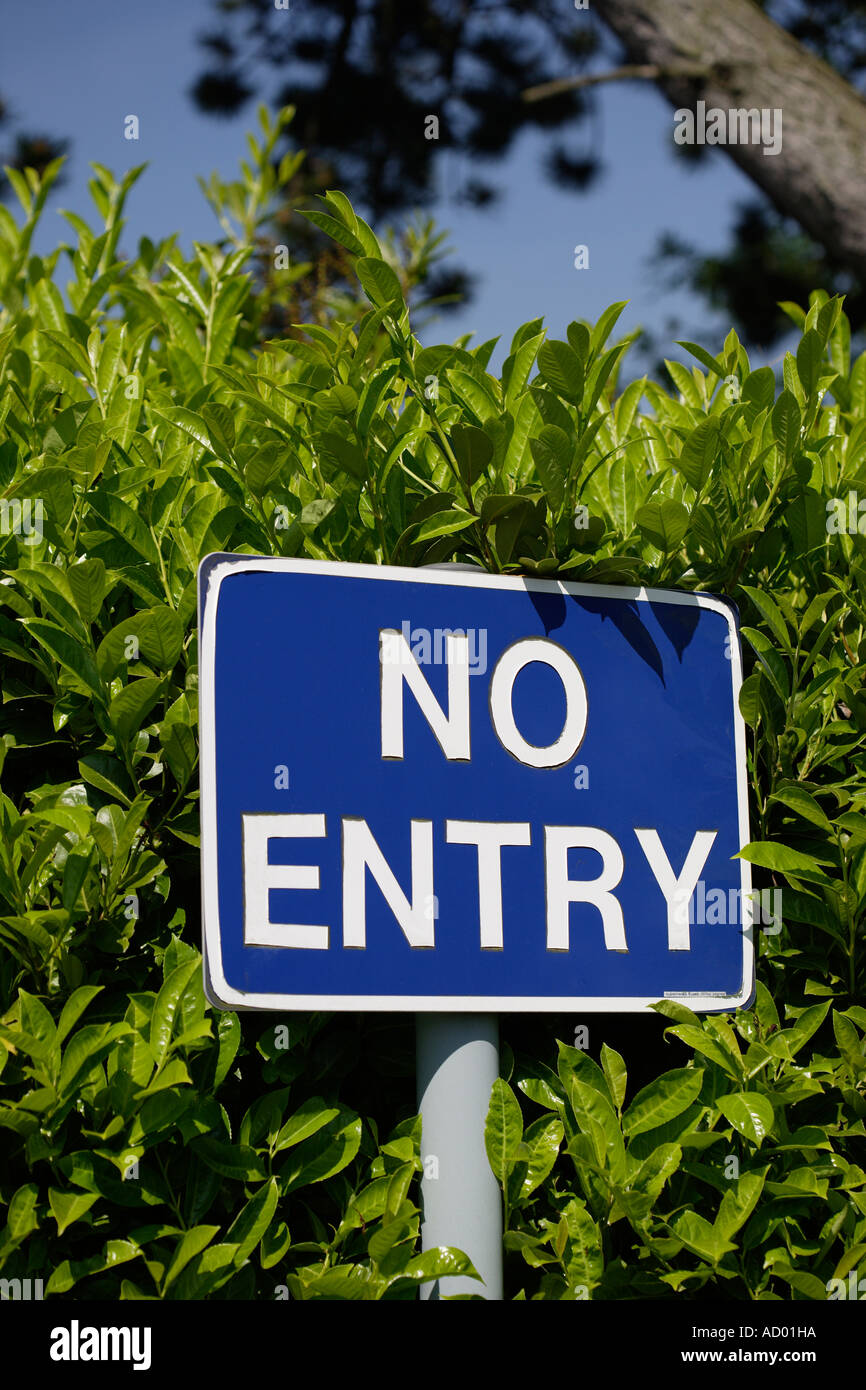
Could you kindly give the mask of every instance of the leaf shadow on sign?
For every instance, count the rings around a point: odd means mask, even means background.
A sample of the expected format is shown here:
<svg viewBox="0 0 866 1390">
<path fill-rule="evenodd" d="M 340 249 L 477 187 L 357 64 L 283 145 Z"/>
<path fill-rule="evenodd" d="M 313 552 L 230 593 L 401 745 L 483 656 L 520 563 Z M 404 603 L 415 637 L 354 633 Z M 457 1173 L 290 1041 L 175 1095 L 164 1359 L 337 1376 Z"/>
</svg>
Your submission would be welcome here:
<svg viewBox="0 0 866 1390">
<path fill-rule="evenodd" d="M 572 595 L 572 601 L 586 611 L 611 621 L 639 657 L 646 662 L 658 677 L 662 685 L 666 688 L 663 659 L 652 637 L 639 617 L 640 610 L 637 601 L 619 601 L 613 609 L 610 605 L 610 600 L 604 598 L 594 599 L 582 596 Z"/>
<path fill-rule="evenodd" d="M 657 621 L 673 645 L 681 665 L 684 652 L 694 636 L 700 617 L 700 608 L 696 600 L 692 603 L 671 603 L 667 602 L 653 603 L 649 605 Z"/>
<path fill-rule="evenodd" d="M 551 593 L 542 593 L 528 589 L 527 594 L 545 630 L 545 635 L 549 638 L 552 631 L 562 627 L 566 620 L 567 612 L 565 597 L 561 594 Z"/>
</svg>

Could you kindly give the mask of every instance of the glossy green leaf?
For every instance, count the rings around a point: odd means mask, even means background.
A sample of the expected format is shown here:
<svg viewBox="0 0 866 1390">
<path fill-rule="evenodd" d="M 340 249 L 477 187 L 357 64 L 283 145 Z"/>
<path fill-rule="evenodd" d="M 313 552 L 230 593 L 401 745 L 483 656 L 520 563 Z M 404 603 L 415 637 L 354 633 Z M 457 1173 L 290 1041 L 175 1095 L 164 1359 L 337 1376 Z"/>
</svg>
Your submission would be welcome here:
<svg viewBox="0 0 866 1390">
<path fill-rule="evenodd" d="M 99 558 L 80 561 L 66 570 L 66 578 L 76 607 L 83 621 L 88 624 L 94 621 L 100 611 L 105 593 L 106 581 L 105 566 Z"/>
<path fill-rule="evenodd" d="M 697 1068 L 683 1068 L 665 1074 L 644 1088 L 636 1095 L 623 1116 L 623 1132 L 628 1136 L 636 1135 L 665 1123 L 686 1110 L 699 1093 L 703 1084 L 704 1072 Z"/>
<path fill-rule="evenodd" d="M 519 1104 L 510 1087 L 501 1078 L 497 1078 L 493 1085 L 484 1134 L 486 1151 L 492 1170 L 500 1185 L 504 1188 L 516 1160 L 523 1133 L 523 1125 Z"/>
<path fill-rule="evenodd" d="M 537 356 L 539 372 L 542 378 L 567 400 L 577 405 L 583 393 L 584 381 L 584 371 L 581 358 L 569 343 L 550 339 L 541 344 Z"/>
<path fill-rule="evenodd" d="M 50 1187 L 48 1193 L 49 1204 L 57 1225 L 57 1236 L 63 1235 L 66 1229 L 86 1213 L 98 1199 L 98 1194 L 86 1193 L 64 1192 Z"/>
<path fill-rule="evenodd" d="M 197 958 L 185 962 L 172 971 L 164 982 L 157 996 L 151 1021 L 149 1041 L 151 1052 L 157 1065 L 161 1065 L 168 1051 L 181 998 L 195 971 L 202 968 Z"/>
<path fill-rule="evenodd" d="M 772 1105 L 765 1095 L 753 1091 L 745 1091 L 718 1098 L 716 1103 L 719 1110 L 743 1136 L 760 1147 L 764 1139 L 772 1130 L 774 1122 L 774 1111 Z"/>
<path fill-rule="evenodd" d="M 694 428 L 685 441 L 679 459 L 675 462 L 678 469 L 697 492 L 701 492 L 710 474 L 719 450 L 719 425 L 716 417 L 709 417 Z"/>
<path fill-rule="evenodd" d="M 320 1097 L 312 1097 L 304 1102 L 280 1130 L 273 1147 L 274 1153 L 279 1152 L 303 1141 L 331 1122 L 339 1113 L 338 1107 L 328 1107 Z"/>
<path fill-rule="evenodd" d="M 654 545 L 666 553 L 675 549 L 681 542 L 688 527 L 688 513 L 682 504 L 671 499 L 654 499 L 636 511 L 635 519 L 643 535 Z"/>
<path fill-rule="evenodd" d="M 163 680 L 157 677 L 143 677 L 129 682 L 112 700 L 109 707 L 109 718 L 121 744 L 127 743 L 138 730 L 146 717 L 156 703 L 163 689 Z"/>
</svg>

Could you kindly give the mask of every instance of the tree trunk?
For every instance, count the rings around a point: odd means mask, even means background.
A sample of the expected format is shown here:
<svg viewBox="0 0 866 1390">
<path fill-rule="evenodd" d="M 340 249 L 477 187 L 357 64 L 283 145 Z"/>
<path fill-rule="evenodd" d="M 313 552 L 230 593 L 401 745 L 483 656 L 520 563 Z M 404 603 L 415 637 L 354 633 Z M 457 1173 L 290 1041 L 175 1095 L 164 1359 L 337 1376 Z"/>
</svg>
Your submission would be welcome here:
<svg viewBox="0 0 866 1390">
<path fill-rule="evenodd" d="M 782 110 L 782 140 L 779 154 L 765 154 L 761 144 L 728 144 L 721 147 L 784 215 L 794 218 L 806 232 L 866 282 L 866 102 L 848 82 L 771 20 L 750 0 L 592 0 L 595 10 L 623 43 L 631 61 L 663 69 L 657 83 L 677 108 L 694 108 L 700 98 L 708 107 Z M 664 76 L 665 69 L 686 63 L 706 68 L 706 77 Z"/>
</svg>

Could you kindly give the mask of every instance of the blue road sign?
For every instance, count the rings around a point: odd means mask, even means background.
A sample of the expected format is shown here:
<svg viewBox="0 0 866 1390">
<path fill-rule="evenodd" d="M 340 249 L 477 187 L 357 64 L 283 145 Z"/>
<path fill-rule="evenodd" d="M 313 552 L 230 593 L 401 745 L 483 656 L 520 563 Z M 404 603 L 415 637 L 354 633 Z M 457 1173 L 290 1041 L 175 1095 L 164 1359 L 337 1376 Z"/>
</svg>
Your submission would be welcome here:
<svg viewBox="0 0 866 1390">
<path fill-rule="evenodd" d="M 748 863 L 732 857 L 748 842 L 745 733 L 738 706 L 742 664 L 735 609 L 713 596 L 446 571 L 213 554 L 200 569 L 201 807 L 205 960 L 209 995 L 222 1008 L 504 1011 L 637 1010 L 663 998 L 682 999 L 692 1010 L 715 1011 L 746 1005 L 753 993 L 752 901 Z"/>
</svg>

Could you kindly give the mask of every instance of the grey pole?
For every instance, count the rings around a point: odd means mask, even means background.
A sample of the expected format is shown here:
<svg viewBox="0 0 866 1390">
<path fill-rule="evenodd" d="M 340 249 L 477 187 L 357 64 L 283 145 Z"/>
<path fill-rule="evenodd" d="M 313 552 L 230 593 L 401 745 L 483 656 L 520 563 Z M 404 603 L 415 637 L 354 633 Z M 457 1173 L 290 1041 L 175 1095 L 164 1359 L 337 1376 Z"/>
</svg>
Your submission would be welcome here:
<svg viewBox="0 0 866 1390">
<path fill-rule="evenodd" d="M 496 1014 L 421 1014 L 416 1016 L 416 1069 L 418 1106 L 422 1121 L 421 1151 L 422 1163 L 422 1252 L 441 1245 L 453 1245 L 466 1253 L 485 1283 L 459 1275 L 421 1285 L 420 1298 L 434 1300 L 459 1294 L 478 1293 L 490 1301 L 503 1299 L 502 1207 L 498 1184 L 489 1164 L 484 1143 L 484 1129 L 493 1084 L 499 1073 L 499 1026 Z M 478 566 L 446 562 L 429 568 L 479 570 Z"/>
<path fill-rule="evenodd" d="M 454 1014 L 418 1014 L 416 1022 L 416 1064 L 419 1108 L 422 1119 L 421 1153 L 423 1168 L 421 1184 L 423 1219 L 421 1230 L 422 1251 L 441 1245 L 453 1245 L 466 1252 L 485 1283 L 461 1276 L 428 1282 L 421 1286 L 421 1299 L 437 1299 L 458 1294 L 479 1293 L 488 1300 L 502 1300 L 502 1206 L 498 1184 L 486 1157 L 484 1129 L 492 1087 L 499 1073 L 498 1020 L 496 1015 Z"/>
</svg>

